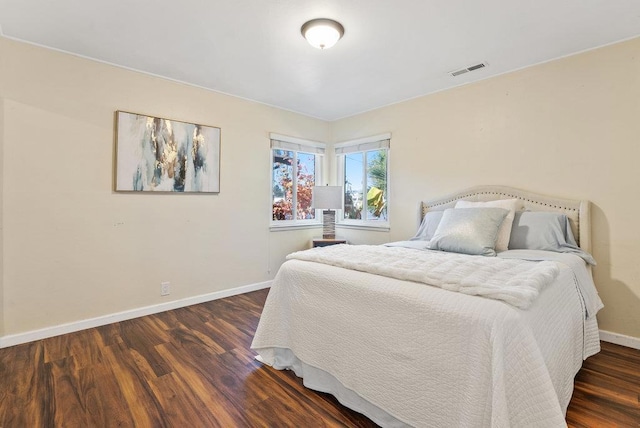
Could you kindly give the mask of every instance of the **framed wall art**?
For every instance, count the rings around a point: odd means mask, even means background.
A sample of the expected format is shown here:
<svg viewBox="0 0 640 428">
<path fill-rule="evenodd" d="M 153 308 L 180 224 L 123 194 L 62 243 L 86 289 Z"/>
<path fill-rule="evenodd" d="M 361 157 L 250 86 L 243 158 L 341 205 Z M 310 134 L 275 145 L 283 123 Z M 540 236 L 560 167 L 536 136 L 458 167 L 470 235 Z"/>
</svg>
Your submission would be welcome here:
<svg viewBox="0 0 640 428">
<path fill-rule="evenodd" d="M 116 165 L 115 190 L 137 192 L 175 192 L 218 193 L 220 189 L 220 128 L 120 111 L 116 111 Z"/>
</svg>

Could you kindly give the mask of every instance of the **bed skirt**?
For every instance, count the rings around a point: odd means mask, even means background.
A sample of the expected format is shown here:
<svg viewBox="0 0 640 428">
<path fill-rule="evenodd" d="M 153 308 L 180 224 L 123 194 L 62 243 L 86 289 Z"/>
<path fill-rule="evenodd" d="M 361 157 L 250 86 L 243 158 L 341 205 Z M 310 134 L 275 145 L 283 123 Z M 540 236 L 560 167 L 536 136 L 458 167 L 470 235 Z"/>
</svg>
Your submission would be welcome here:
<svg viewBox="0 0 640 428">
<path fill-rule="evenodd" d="M 392 428 L 405 428 L 410 426 L 391 415 L 377 406 L 364 399 L 355 392 L 345 387 L 333 376 L 328 372 L 305 363 L 295 356 L 291 349 L 277 348 L 263 348 L 256 357 L 257 361 L 270 366 L 278 370 L 292 370 L 298 377 L 302 378 L 304 386 L 317 391 L 333 395 L 341 404 L 366 416 L 380 426 Z M 273 360 L 273 364 L 268 363 Z"/>
</svg>

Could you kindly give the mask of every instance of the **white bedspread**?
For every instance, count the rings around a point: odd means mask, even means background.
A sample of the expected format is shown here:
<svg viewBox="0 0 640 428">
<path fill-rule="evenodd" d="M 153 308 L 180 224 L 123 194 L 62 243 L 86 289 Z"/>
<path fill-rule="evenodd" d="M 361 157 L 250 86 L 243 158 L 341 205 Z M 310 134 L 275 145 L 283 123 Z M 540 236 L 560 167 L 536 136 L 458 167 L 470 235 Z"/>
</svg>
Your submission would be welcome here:
<svg viewBox="0 0 640 428">
<path fill-rule="evenodd" d="M 583 304 L 571 268 L 564 264 L 553 262 L 559 270 L 556 280 L 544 288 L 528 310 L 518 309 L 501 301 L 477 297 L 425 285 L 312 262 L 292 259 L 283 264 L 272 285 L 252 345 L 266 363 L 279 369 L 294 368 L 300 376 L 304 376 L 299 367 L 279 358 L 284 352 L 293 355 L 306 366 L 326 372 L 348 390 L 407 425 L 419 427 L 477 426 L 488 427 L 565 426 L 564 416 L 573 388 L 573 378 L 584 359 L 598 349 L 585 350 L 586 327 Z M 598 330 L 593 319 L 588 328 Z"/>
<path fill-rule="evenodd" d="M 514 306 L 525 309 L 538 297 L 540 290 L 556 278 L 559 270 L 554 262 L 474 256 L 426 250 L 418 251 L 406 248 L 365 245 L 335 245 L 291 253 L 287 258 L 316 262 L 385 276 L 393 278 L 419 282 L 449 290 L 471 295 L 476 295 L 504 301 Z"/>
</svg>

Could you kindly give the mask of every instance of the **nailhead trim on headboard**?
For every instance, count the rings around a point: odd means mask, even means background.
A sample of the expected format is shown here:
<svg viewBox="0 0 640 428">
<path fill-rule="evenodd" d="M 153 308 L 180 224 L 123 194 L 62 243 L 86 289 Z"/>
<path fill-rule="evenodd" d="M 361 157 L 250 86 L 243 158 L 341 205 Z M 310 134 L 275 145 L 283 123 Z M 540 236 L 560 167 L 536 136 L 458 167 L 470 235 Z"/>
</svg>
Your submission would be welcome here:
<svg viewBox="0 0 640 428">
<path fill-rule="evenodd" d="M 548 211 L 555 211 L 565 213 L 569 217 L 576 240 L 583 249 L 590 252 L 590 224 L 589 205 L 588 201 L 555 198 L 505 186 L 479 186 L 446 196 L 445 198 L 422 202 L 420 213 L 422 218 L 430 210 L 452 207 L 459 200 L 469 199 L 482 201 L 517 198 L 525 202 L 525 209 L 533 207 L 548 208 Z M 477 198 L 482 195 L 487 197 Z"/>
</svg>

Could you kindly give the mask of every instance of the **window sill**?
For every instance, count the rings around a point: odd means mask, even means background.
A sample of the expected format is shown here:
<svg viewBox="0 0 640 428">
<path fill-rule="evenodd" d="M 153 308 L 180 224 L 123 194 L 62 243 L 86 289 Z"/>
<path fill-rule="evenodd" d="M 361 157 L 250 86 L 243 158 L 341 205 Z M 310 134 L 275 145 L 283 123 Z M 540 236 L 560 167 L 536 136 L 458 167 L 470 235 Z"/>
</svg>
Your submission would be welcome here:
<svg viewBox="0 0 640 428">
<path fill-rule="evenodd" d="M 275 232 L 296 230 L 311 229 L 322 229 L 322 223 L 302 223 L 274 224 L 272 223 L 269 228 L 270 231 Z"/>
<path fill-rule="evenodd" d="M 383 232 L 390 232 L 390 225 L 387 223 L 382 224 L 368 223 L 359 224 L 355 223 L 337 223 L 336 228 L 352 229 L 369 230 Z"/>
</svg>

